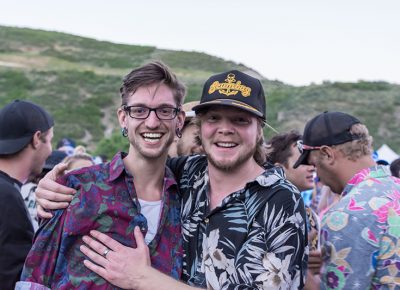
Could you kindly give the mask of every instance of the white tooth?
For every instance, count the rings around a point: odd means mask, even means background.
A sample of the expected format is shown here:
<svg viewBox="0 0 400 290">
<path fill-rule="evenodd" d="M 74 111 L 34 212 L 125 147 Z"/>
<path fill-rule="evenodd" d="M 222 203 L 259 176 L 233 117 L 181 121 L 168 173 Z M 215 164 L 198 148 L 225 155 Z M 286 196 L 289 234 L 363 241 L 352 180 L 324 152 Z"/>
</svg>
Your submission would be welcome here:
<svg viewBox="0 0 400 290">
<path fill-rule="evenodd" d="M 158 139 L 156 139 L 144 138 L 145 141 L 151 143 L 156 143 L 160 140 Z"/>
<path fill-rule="evenodd" d="M 236 145 L 233 143 L 218 143 L 217 142 L 218 146 L 228 148 L 233 147 Z"/>
<path fill-rule="evenodd" d="M 143 134 L 144 138 L 161 138 L 162 134 L 160 133 L 145 133 Z"/>
</svg>

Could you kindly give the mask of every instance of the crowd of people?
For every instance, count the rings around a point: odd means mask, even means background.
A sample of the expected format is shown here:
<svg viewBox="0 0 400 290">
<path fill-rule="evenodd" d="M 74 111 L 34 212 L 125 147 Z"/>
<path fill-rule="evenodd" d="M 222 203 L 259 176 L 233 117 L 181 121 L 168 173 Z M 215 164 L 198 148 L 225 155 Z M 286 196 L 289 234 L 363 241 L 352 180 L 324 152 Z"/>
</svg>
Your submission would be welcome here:
<svg viewBox="0 0 400 290">
<path fill-rule="evenodd" d="M 199 102 L 184 103 L 187 88 L 163 62 L 151 62 L 133 70 L 123 78 L 120 90 L 121 104 L 117 111 L 122 136 L 129 141 L 129 152 L 116 152 L 111 161 L 97 164 L 84 148 L 66 137 L 57 144 L 57 150 L 52 151 L 54 121 L 50 114 L 39 106 L 30 102 L 15 100 L 0 110 L 0 216 L 0 289 L 218 289 L 395 289 L 400 287 L 400 159 L 392 162 L 390 166 L 377 164 L 372 157 L 372 139 L 366 126 L 354 116 L 341 112 L 324 112 L 308 120 L 302 135 L 297 130 L 278 134 L 266 141 L 264 137 L 267 104 L 262 85 L 258 79 L 236 70 L 213 75 L 205 82 Z M 310 192 L 309 199 L 301 196 L 306 192 Z"/>
</svg>

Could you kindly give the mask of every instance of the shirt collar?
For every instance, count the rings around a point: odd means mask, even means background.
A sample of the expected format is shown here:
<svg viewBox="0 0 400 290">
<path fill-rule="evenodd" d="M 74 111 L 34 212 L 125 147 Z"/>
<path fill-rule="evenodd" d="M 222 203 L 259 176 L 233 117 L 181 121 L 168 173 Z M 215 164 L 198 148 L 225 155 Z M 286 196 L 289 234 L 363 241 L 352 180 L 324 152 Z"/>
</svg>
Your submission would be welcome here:
<svg viewBox="0 0 400 290">
<path fill-rule="evenodd" d="M 126 174 L 125 166 L 124 165 L 123 160 L 127 155 L 127 153 L 123 152 L 118 152 L 112 159 L 110 163 L 109 172 L 109 179 L 110 181 L 114 181 L 118 178 L 124 173 Z M 173 185 L 177 185 L 177 183 L 175 177 L 170 169 L 166 166 L 165 167 L 166 169 L 164 177 L 164 185 L 166 189 Z"/>
<path fill-rule="evenodd" d="M 1 175 L 7 180 L 11 183 L 13 183 L 15 187 L 19 190 L 21 189 L 22 185 L 22 183 L 18 180 L 12 177 L 5 172 L 0 170 L 0 175 Z"/>
<path fill-rule="evenodd" d="M 112 181 L 116 180 L 124 171 L 125 173 L 125 166 L 124 168 L 123 158 L 125 158 L 127 154 L 123 152 L 119 152 L 113 157 L 110 163 L 109 172 L 109 180 Z"/>
<path fill-rule="evenodd" d="M 255 179 L 255 181 L 259 183 L 259 185 L 264 187 L 268 187 L 276 183 L 280 180 L 281 180 L 285 179 L 285 175 L 283 169 L 280 167 L 275 166 L 273 167 L 267 168 L 264 172 Z"/>
<path fill-rule="evenodd" d="M 346 195 L 351 191 L 353 187 L 366 180 L 369 179 L 383 178 L 386 177 L 391 176 L 390 170 L 389 170 L 387 166 L 380 165 L 376 165 L 371 167 L 362 169 L 351 178 L 348 182 L 341 195 L 342 197 Z"/>
</svg>

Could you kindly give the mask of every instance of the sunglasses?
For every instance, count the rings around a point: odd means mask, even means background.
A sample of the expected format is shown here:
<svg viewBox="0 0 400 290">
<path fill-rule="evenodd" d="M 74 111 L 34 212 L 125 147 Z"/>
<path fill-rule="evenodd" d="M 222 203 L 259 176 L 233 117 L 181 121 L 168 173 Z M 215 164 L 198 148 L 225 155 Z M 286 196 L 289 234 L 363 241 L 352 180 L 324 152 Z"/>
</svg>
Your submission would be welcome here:
<svg viewBox="0 0 400 290">
<path fill-rule="evenodd" d="M 299 140 L 296 142 L 297 148 L 299 151 L 301 155 L 305 150 L 310 150 L 308 151 L 315 150 L 319 150 L 324 146 L 311 146 L 303 144 L 303 141 L 301 140 Z"/>
</svg>

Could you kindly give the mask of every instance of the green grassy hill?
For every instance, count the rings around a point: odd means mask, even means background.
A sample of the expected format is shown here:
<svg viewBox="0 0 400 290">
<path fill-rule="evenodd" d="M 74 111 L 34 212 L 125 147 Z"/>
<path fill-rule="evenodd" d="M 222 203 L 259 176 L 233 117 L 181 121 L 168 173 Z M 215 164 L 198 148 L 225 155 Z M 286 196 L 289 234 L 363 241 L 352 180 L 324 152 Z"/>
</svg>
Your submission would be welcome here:
<svg viewBox="0 0 400 290">
<path fill-rule="evenodd" d="M 115 112 L 121 101 L 118 93 L 122 77 L 134 68 L 151 60 L 161 60 L 168 64 L 185 83 L 188 87 L 187 101 L 199 99 L 203 82 L 212 74 L 235 68 L 260 77 L 267 95 L 268 123 L 280 131 L 295 129 L 302 130 L 305 122 L 314 115 L 324 110 L 339 110 L 354 114 L 367 124 L 375 140 L 376 148 L 385 143 L 400 153 L 400 86 L 383 82 L 371 82 L 345 83 L 327 82 L 321 85 L 313 85 L 302 87 L 296 87 L 264 78 L 246 66 L 202 53 L 195 52 L 162 50 L 155 47 L 117 44 L 56 32 L 0 26 L 0 106 L 16 98 L 31 100 L 43 106 L 53 114 L 56 120 L 55 141 L 64 136 L 70 137 L 87 146 L 98 153 L 114 153 L 117 149 L 126 146 L 126 140 L 120 139 Z M 265 132 L 267 137 L 273 134 L 267 128 Z"/>
</svg>

